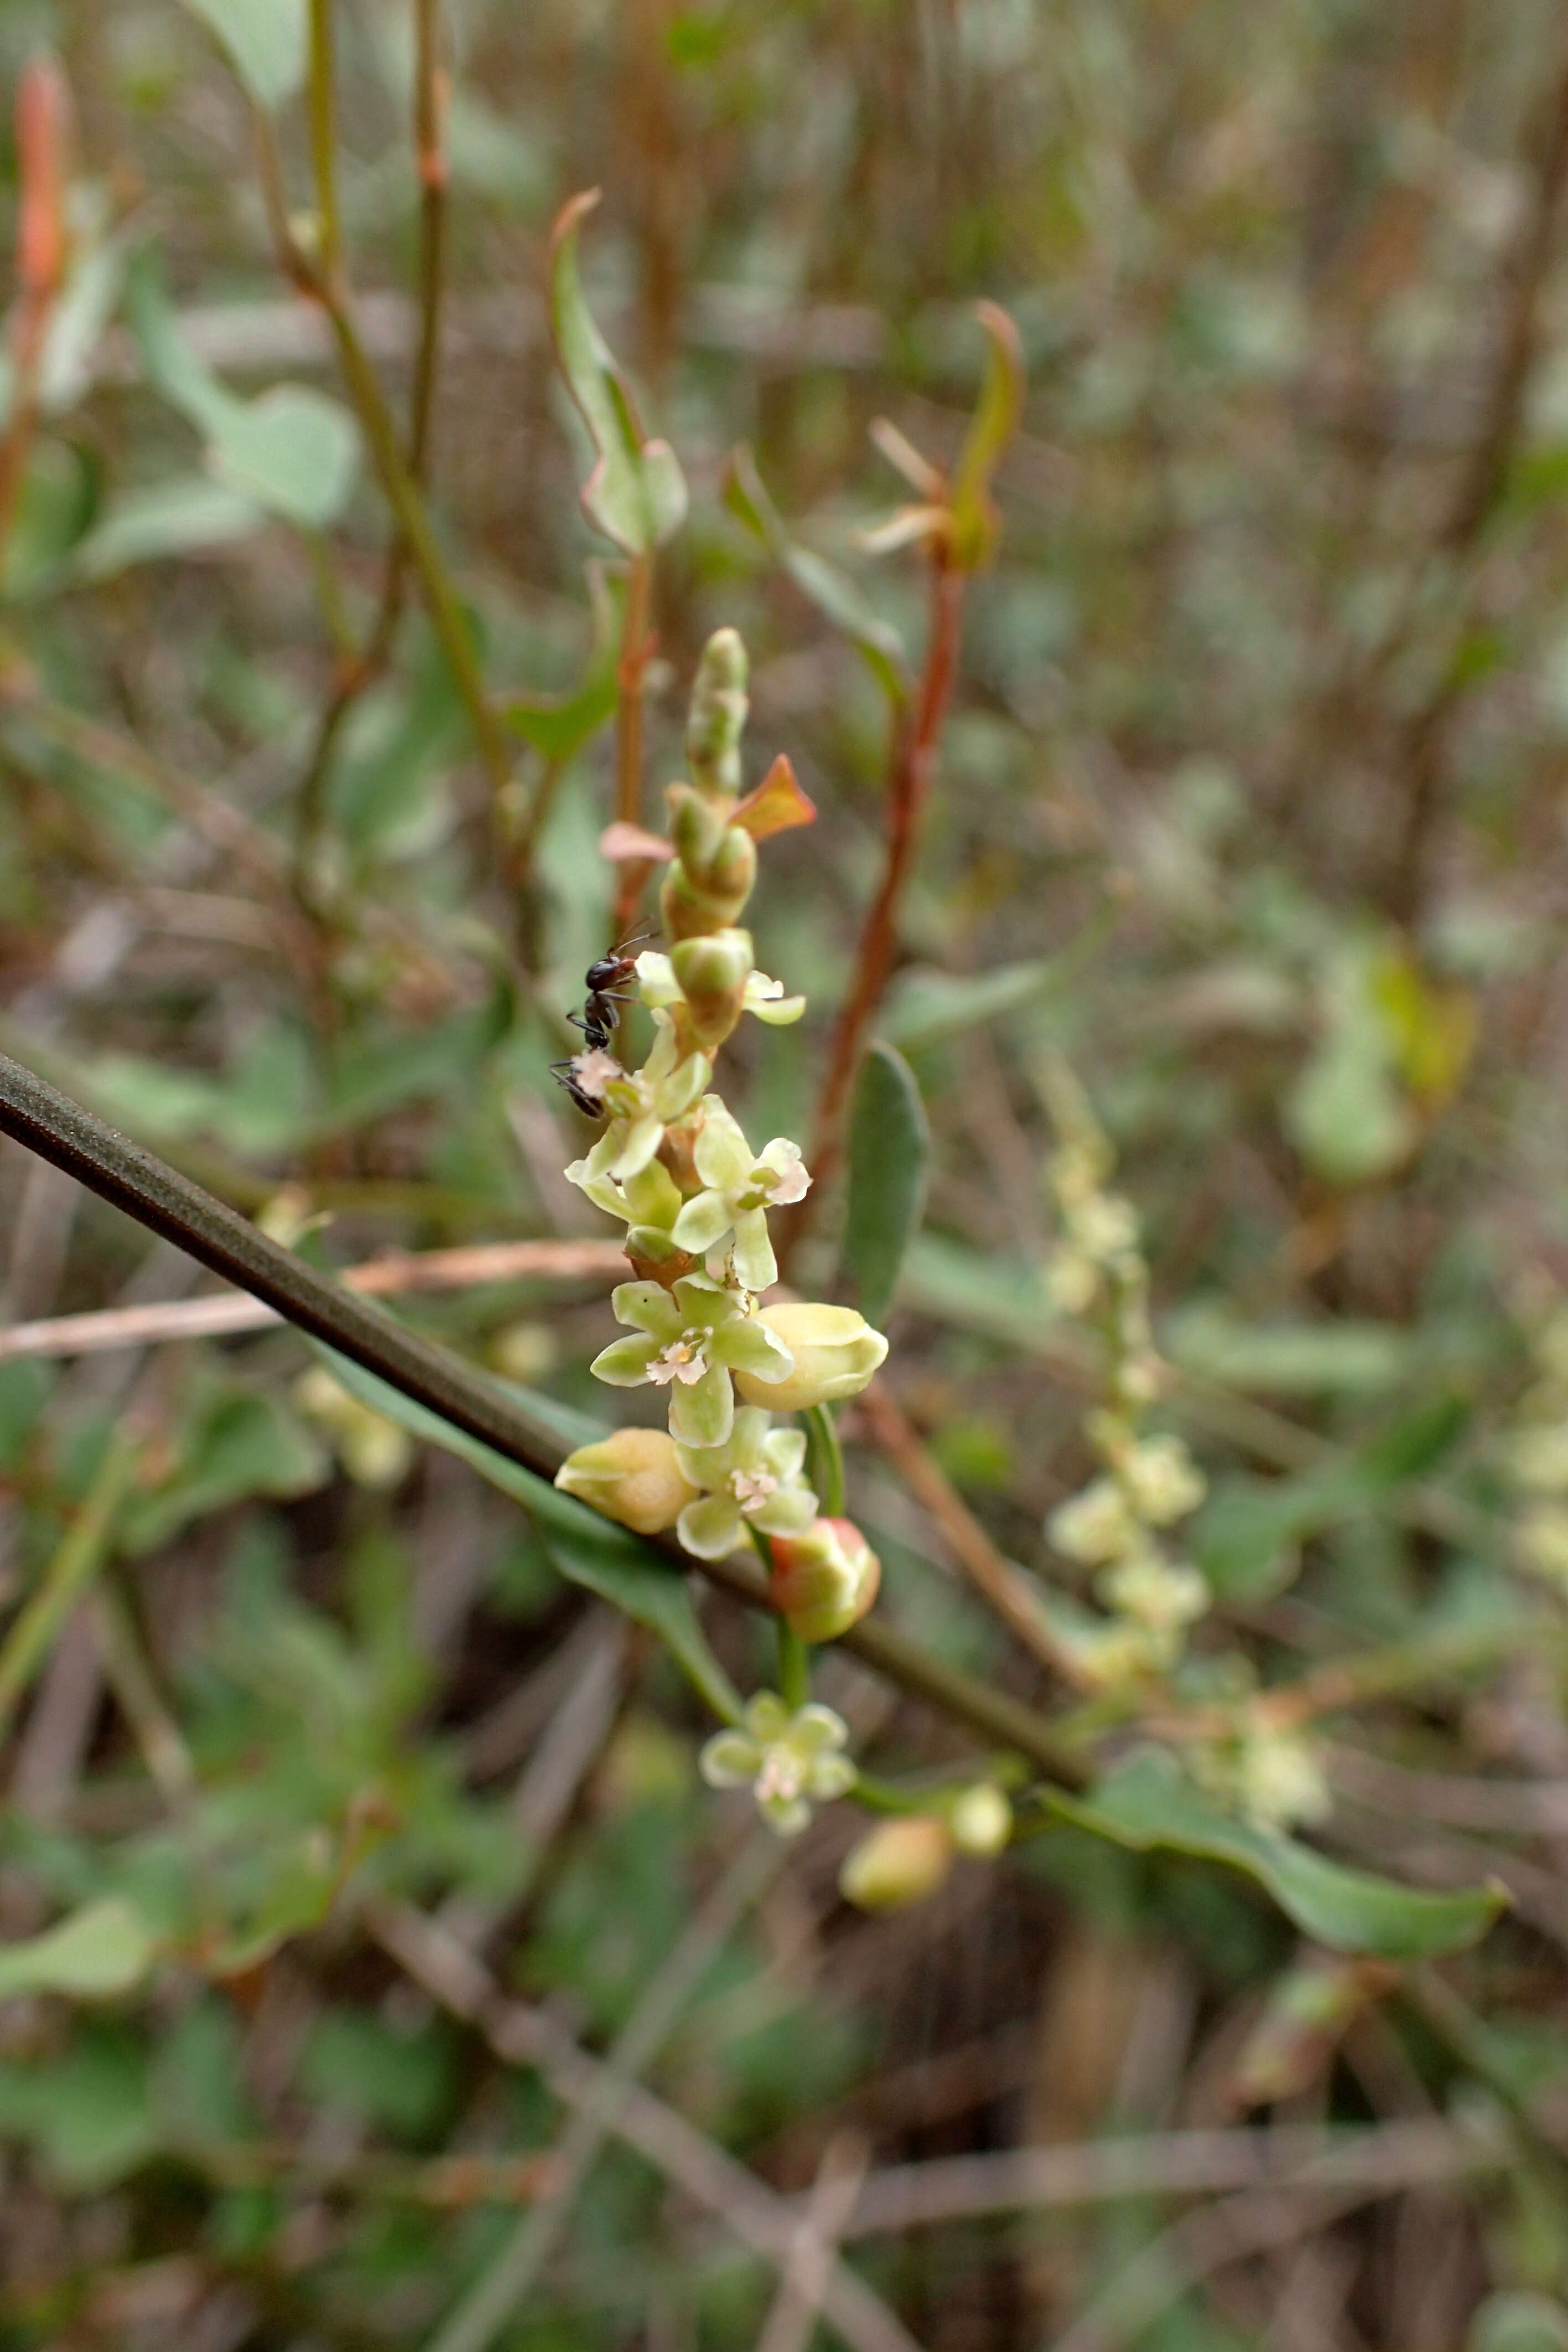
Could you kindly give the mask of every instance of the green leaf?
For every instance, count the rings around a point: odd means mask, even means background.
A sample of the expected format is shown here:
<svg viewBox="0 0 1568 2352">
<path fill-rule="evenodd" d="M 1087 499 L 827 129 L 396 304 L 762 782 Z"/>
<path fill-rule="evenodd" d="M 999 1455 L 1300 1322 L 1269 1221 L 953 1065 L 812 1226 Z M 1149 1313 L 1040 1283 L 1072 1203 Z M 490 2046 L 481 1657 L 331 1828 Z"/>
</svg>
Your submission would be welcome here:
<svg viewBox="0 0 1568 2352">
<path fill-rule="evenodd" d="M 250 96 L 265 108 L 276 108 L 295 94 L 304 80 L 307 60 L 307 0 L 184 0 L 184 5 L 215 35 Z"/>
<path fill-rule="evenodd" d="M 557 698 L 531 697 L 521 693 L 511 698 L 503 713 L 509 724 L 551 762 L 559 765 L 572 759 L 615 714 L 618 692 L 617 671 L 626 591 L 625 575 L 595 562 L 587 567 L 593 622 L 593 639 L 582 682 L 571 694 Z"/>
<path fill-rule="evenodd" d="M 341 516 L 352 492 L 360 460 L 359 430 L 349 411 L 322 394 L 303 385 L 279 384 L 248 403 L 237 401 L 211 438 L 208 455 L 216 477 L 243 496 L 248 496 L 280 519 L 309 530 L 325 529 Z"/>
<path fill-rule="evenodd" d="M 990 493 L 990 481 L 999 459 L 1016 431 L 1021 417 L 1025 383 L 1024 363 L 1017 330 L 1008 314 L 992 302 L 976 304 L 976 316 L 988 339 L 987 366 L 973 422 L 952 481 L 950 502 L 953 559 L 964 570 L 973 570 L 988 559 L 999 536 L 1000 523 Z"/>
<path fill-rule="evenodd" d="M 309 530 L 322 530 L 340 517 L 352 493 L 360 461 L 360 428 L 345 407 L 310 387 L 283 383 L 248 402 L 229 391 L 200 358 L 183 332 L 164 290 L 155 258 L 150 251 L 139 256 L 128 281 L 128 313 L 147 372 L 163 394 L 205 437 L 207 464 L 220 483 L 289 523 Z"/>
<path fill-rule="evenodd" d="M 1173 1759 L 1147 1750 L 1116 1768 L 1083 1800 L 1052 1790 L 1042 1790 L 1042 1801 L 1063 1819 L 1134 1850 L 1169 1849 L 1227 1864 L 1257 1879 L 1301 1931 L 1331 1948 L 1402 1961 L 1429 1958 L 1467 1948 L 1480 1938 L 1507 1905 L 1507 1894 L 1496 1885 L 1445 1894 L 1412 1889 L 1329 1860 L 1310 1847 L 1215 1810 L 1182 1778 Z"/>
<path fill-rule="evenodd" d="M 540 1538 L 563 1577 L 595 1592 L 659 1637 L 712 1710 L 727 1722 L 740 1721 L 742 1701 L 700 1631 L 683 1575 L 632 1534 L 562 1493 L 537 1474 L 511 1461 L 324 1345 L 310 1343 L 342 1385 L 366 1404 L 421 1439 L 456 1454 L 526 1508 Z M 507 1393 L 520 1404 L 531 1402 L 526 1392 L 508 1383 Z"/>
<path fill-rule="evenodd" d="M 51 1992 L 79 2000 L 115 1998 L 135 1989 L 148 1975 L 157 1950 L 153 1933 L 138 1913 L 121 1898 L 107 1897 L 92 1903 L 34 1938 L 0 1946 L 0 2001 L 32 1993 Z"/>
<path fill-rule="evenodd" d="M 761 540 L 773 559 L 806 600 L 859 650 L 894 703 L 906 700 L 910 683 L 909 661 L 898 632 L 879 615 L 854 582 L 836 566 L 793 539 L 759 478 L 751 451 L 742 445 L 732 453 L 725 476 L 724 498 L 731 511 Z"/>
<path fill-rule="evenodd" d="M 1182 1369 L 1236 1390 L 1290 1394 L 1341 1393 L 1351 1396 L 1370 1395 L 1393 1388 L 1409 1374 L 1415 1349 L 1409 1331 L 1398 1327 L 1350 1318 L 1315 1324 L 1276 1322 L 1250 1325 L 1234 1321 L 1223 1307 L 1201 1302 L 1170 1316 L 1161 1326 L 1162 1349 Z"/>
<path fill-rule="evenodd" d="M 1066 977 L 1061 961 L 1051 959 L 1010 964 L 975 974 L 951 974 L 935 969 L 914 967 L 902 973 L 890 995 L 879 1025 L 887 1038 L 905 1053 L 919 1053 L 1037 1001 Z"/>
<path fill-rule="evenodd" d="M 631 556 L 644 554 L 671 536 L 685 519 L 688 500 L 685 479 L 668 443 L 645 437 L 627 381 L 601 336 L 586 304 L 577 264 L 577 238 L 582 220 L 598 201 L 597 190 L 574 197 L 558 216 L 552 237 L 550 313 L 557 359 L 568 389 L 593 441 L 597 461 L 580 496 L 585 513 L 599 530 Z"/>
<path fill-rule="evenodd" d="M 149 561 L 184 556 L 202 549 L 232 543 L 255 532 L 267 520 L 255 500 L 203 476 L 181 476 L 157 485 L 125 492 L 111 500 L 98 523 L 76 549 L 69 563 L 70 577 L 84 582 L 99 582 Z"/>
<path fill-rule="evenodd" d="M 1544 2295 L 1529 2292 L 1499 2292 L 1489 2296 L 1477 2310 L 1466 2340 L 1466 2352 L 1568 2352 L 1568 2308 Z"/>
<path fill-rule="evenodd" d="M 862 1315 L 879 1326 L 891 1303 L 902 1263 L 923 1213 L 930 1150 L 930 1128 L 918 1087 L 906 1063 L 893 1048 L 879 1040 L 871 1043 L 862 1063 L 852 1106 L 848 1136 L 848 1192 L 843 1255 Z"/>
</svg>

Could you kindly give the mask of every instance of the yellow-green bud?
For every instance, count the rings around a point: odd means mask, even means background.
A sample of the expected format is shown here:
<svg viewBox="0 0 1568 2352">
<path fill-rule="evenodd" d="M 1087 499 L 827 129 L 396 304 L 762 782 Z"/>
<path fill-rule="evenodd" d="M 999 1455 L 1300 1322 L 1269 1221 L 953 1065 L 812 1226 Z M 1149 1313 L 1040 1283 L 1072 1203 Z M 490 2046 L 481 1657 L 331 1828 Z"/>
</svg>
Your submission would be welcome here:
<svg viewBox="0 0 1568 2352">
<path fill-rule="evenodd" d="M 738 795 L 741 783 L 740 744 L 749 708 L 746 688 L 749 664 L 743 641 L 733 627 L 723 627 L 710 635 L 700 658 L 690 698 L 686 739 L 688 762 L 693 782 L 704 793 Z"/>
<path fill-rule="evenodd" d="M 303 1374 L 295 1387 L 295 1402 L 327 1435 L 347 1475 L 357 1484 L 369 1488 L 390 1488 L 401 1483 L 413 1460 L 414 1444 L 406 1432 L 349 1392 L 322 1367 L 317 1366 Z"/>
<path fill-rule="evenodd" d="M 737 1383 L 745 1401 L 787 1413 L 857 1394 L 865 1388 L 888 1354 L 888 1340 L 856 1310 L 834 1305 L 788 1301 L 761 1309 L 761 1318 L 789 1349 L 795 1370 L 781 1382 L 763 1384 L 743 1371 L 736 1373 Z"/>
<path fill-rule="evenodd" d="M 752 936 L 742 929 L 722 929 L 706 936 L 679 940 L 671 949 L 670 961 L 674 976 L 682 992 L 693 1038 L 704 1049 L 712 1049 L 728 1037 L 741 1017 L 746 983 L 754 966 Z"/>
<path fill-rule="evenodd" d="M 921 1901 L 937 1890 L 950 1873 L 953 1858 L 953 1843 L 946 1823 L 934 1816 L 919 1815 L 884 1821 L 853 1849 L 839 1870 L 839 1891 L 848 1902 L 867 1912 L 893 1911 Z"/>
<path fill-rule="evenodd" d="M 963 1791 L 953 1802 L 948 1813 L 948 1823 L 954 1844 L 966 1855 L 987 1859 L 1000 1853 L 1011 1838 L 1013 1824 L 1012 1809 L 1003 1790 L 992 1782 L 978 1782 Z"/>
<path fill-rule="evenodd" d="M 648 1536 L 673 1527 L 681 1510 L 700 1495 L 681 1472 L 675 1441 L 664 1431 L 624 1427 L 603 1440 L 575 1451 L 555 1474 L 555 1486 L 637 1532 Z"/>
<path fill-rule="evenodd" d="M 702 937 L 727 929 L 743 911 L 755 883 L 756 852 L 749 835 L 731 827 L 723 838 L 709 874 L 697 873 L 682 860 L 669 866 L 661 887 L 661 913 L 666 935 L 673 941 Z"/>
<path fill-rule="evenodd" d="M 860 1531 L 848 1518 L 819 1517 L 797 1535 L 773 1535 L 770 1542 L 773 1568 L 770 1596 L 793 1632 L 805 1642 L 819 1644 L 837 1639 L 872 1609 L 879 1584 L 881 1565 Z"/>
</svg>

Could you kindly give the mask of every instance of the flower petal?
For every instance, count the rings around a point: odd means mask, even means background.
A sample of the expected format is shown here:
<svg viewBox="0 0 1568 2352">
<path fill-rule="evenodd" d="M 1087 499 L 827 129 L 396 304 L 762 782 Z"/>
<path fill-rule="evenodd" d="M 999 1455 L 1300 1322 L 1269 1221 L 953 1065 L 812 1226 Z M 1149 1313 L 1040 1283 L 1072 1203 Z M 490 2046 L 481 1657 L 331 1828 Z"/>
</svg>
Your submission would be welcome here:
<svg viewBox="0 0 1568 2352">
<path fill-rule="evenodd" d="M 608 1384 L 630 1387 L 641 1385 L 647 1381 L 648 1366 L 659 1350 L 658 1339 L 649 1335 L 631 1335 L 614 1341 L 595 1357 L 589 1369 L 595 1377 Z"/>
<path fill-rule="evenodd" d="M 857 1769 L 849 1758 L 831 1753 L 819 1756 L 811 1764 L 807 1778 L 807 1786 L 811 1796 L 820 1801 L 829 1801 L 846 1795 L 854 1785 L 858 1778 Z"/>
<path fill-rule="evenodd" d="M 760 1811 L 773 1830 L 782 1837 L 790 1838 L 799 1835 L 809 1824 L 811 1814 L 809 1803 L 803 1797 L 771 1796 L 758 1800 Z"/>
<path fill-rule="evenodd" d="M 703 1093 L 712 1076 L 711 1061 L 707 1055 L 694 1053 L 689 1056 L 665 1078 L 659 1079 L 655 1087 L 656 1100 L 660 1116 L 668 1125 L 681 1117 Z"/>
<path fill-rule="evenodd" d="M 783 1381 L 794 1369 L 794 1360 L 784 1343 L 756 1318 L 746 1318 L 725 1325 L 715 1333 L 713 1349 L 716 1360 L 765 1383 Z"/>
<path fill-rule="evenodd" d="M 848 1734 L 847 1723 L 834 1709 L 818 1703 L 809 1703 L 796 1711 L 790 1727 L 790 1744 L 798 1753 L 810 1754 L 842 1748 L 847 1744 Z"/>
<path fill-rule="evenodd" d="M 736 1274 L 748 1288 L 757 1293 L 770 1288 L 778 1279 L 778 1266 L 770 1239 L 765 1211 L 760 1208 L 737 1212 L 733 1219 L 734 1240 L 733 1259 Z"/>
<path fill-rule="evenodd" d="M 802 1532 L 816 1517 L 818 1504 L 816 1495 L 807 1486 L 780 1488 L 750 1514 L 751 1523 L 765 1534 L 772 1536 L 789 1536 Z"/>
<path fill-rule="evenodd" d="M 806 1451 L 806 1439 L 804 1431 L 784 1426 L 766 1432 L 762 1449 L 766 1464 L 783 1482 L 793 1482 L 798 1478 L 804 1466 Z M 757 1413 L 763 1418 L 761 1408 L 747 1406 L 736 1414 L 738 1424 L 745 1413 Z"/>
<path fill-rule="evenodd" d="M 681 1001 L 681 992 L 676 981 L 669 957 L 658 950 L 645 950 L 636 958 L 636 968 L 644 1004 L 655 1007 L 669 1006 Z"/>
<path fill-rule="evenodd" d="M 702 1778 L 711 1788 L 725 1789 L 750 1786 L 755 1780 L 762 1759 L 756 1742 L 744 1732 L 729 1728 L 714 1735 L 704 1745 L 698 1759 Z"/>
<path fill-rule="evenodd" d="M 616 1285 L 611 1295 L 612 1310 L 618 1321 L 657 1337 L 662 1345 L 678 1337 L 686 1325 L 680 1309 L 662 1286 L 650 1280 L 635 1280 Z"/>
<path fill-rule="evenodd" d="M 671 1237 L 679 1249 L 700 1255 L 712 1246 L 729 1229 L 731 1221 L 728 1202 L 721 1192 L 704 1191 L 685 1202 L 671 1228 Z"/>
<path fill-rule="evenodd" d="M 733 1392 L 728 1371 L 715 1364 L 691 1384 L 672 1386 L 669 1400 L 669 1429 L 679 1444 L 697 1448 L 722 1444 L 730 1434 L 733 1413 Z"/>
<path fill-rule="evenodd" d="M 784 1736 L 791 1721 L 790 1710 L 781 1696 L 775 1692 L 764 1690 L 755 1694 L 745 1708 L 746 1727 L 760 1748 L 775 1742 Z"/>
<path fill-rule="evenodd" d="M 703 1118 L 693 1151 L 694 1163 L 705 1185 L 723 1192 L 744 1185 L 755 1161 L 740 1125 L 717 1096 L 706 1097 L 703 1106 Z"/>
<path fill-rule="evenodd" d="M 619 1181 L 623 1182 L 641 1172 L 655 1157 L 663 1136 L 664 1123 L 656 1114 L 650 1112 L 643 1117 L 616 1127 L 612 1131 L 616 1136 L 619 1145 L 611 1172 Z"/>
<path fill-rule="evenodd" d="M 677 1521 L 677 1535 L 683 1547 L 696 1557 L 706 1559 L 721 1559 L 742 1541 L 745 1528 L 738 1505 L 726 1495 L 715 1494 L 684 1507 Z"/>
<path fill-rule="evenodd" d="M 807 1000 L 803 993 L 792 996 L 766 999 L 747 997 L 744 1009 L 769 1025 L 788 1025 L 799 1020 L 805 1009 Z"/>
</svg>

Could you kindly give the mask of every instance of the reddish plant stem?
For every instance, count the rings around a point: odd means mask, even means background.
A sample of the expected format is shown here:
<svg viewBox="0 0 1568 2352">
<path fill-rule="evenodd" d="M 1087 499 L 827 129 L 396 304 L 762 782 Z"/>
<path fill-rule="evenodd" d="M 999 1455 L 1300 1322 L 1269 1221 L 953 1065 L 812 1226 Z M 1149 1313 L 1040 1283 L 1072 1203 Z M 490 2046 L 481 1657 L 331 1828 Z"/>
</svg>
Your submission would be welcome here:
<svg viewBox="0 0 1568 2352">
<path fill-rule="evenodd" d="M 643 814 L 644 689 L 647 669 L 656 641 L 649 629 L 652 586 L 652 557 L 646 552 L 633 557 L 628 567 L 626 601 L 617 675 L 617 700 L 616 727 L 616 820 L 625 824 L 640 825 Z M 627 860 L 619 868 L 613 929 L 616 940 L 625 940 L 634 927 L 638 901 L 649 869 L 646 864 Z"/>
<path fill-rule="evenodd" d="M 895 740 L 888 801 L 887 854 L 883 877 L 861 932 L 852 982 L 837 1015 L 815 1117 L 809 1161 L 815 1184 L 821 1185 L 835 1172 L 840 1158 L 845 1109 L 863 1047 L 888 982 L 896 952 L 898 915 L 919 842 L 921 823 L 934 775 L 942 730 L 951 699 L 960 648 L 966 573 L 953 566 L 939 546 L 932 558 L 931 628 L 924 667 L 913 710 L 901 715 Z"/>
<path fill-rule="evenodd" d="M 11 414 L 0 446 L 0 552 L 8 542 L 27 467 L 37 417 L 38 386 L 49 321 L 64 279 L 66 265 L 65 187 L 68 95 L 54 59 L 41 54 L 25 66 L 16 99 L 16 131 L 20 184 L 16 262 L 18 299 L 12 333 L 13 390 Z"/>
</svg>

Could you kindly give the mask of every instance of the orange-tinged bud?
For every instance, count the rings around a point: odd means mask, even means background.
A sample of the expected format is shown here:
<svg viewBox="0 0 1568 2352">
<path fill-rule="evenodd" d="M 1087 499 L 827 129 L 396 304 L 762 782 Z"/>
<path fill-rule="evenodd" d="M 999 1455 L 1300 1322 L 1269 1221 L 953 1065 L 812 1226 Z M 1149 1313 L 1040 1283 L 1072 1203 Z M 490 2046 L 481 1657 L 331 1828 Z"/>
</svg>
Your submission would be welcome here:
<svg viewBox="0 0 1568 2352">
<path fill-rule="evenodd" d="M 923 1900 L 937 1890 L 948 1875 L 953 1858 L 953 1844 L 946 1823 L 933 1816 L 919 1815 L 884 1821 L 853 1849 L 839 1872 L 839 1890 L 847 1901 L 867 1912 L 894 1911 Z"/>
<path fill-rule="evenodd" d="M 556 1474 L 554 1485 L 639 1534 L 658 1534 L 672 1526 L 687 1505 L 698 1499 L 700 1491 L 683 1476 L 674 1440 L 665 1431 L 624 1427 L 599 1442 L 575 1450 Z"/>
<path fill-rule="evenodd" d="M 20 196 L 16 247 L 16 275 L 24 293 L 37 300 L 57 293 L 65 275 L 67 239 L 66 209 L 67 154 L 70 108 L 68 89 L 58 61 L 47 51 L 38 51 L 24 64 L 17 85 L 15 115 Z"/>
<path fill-rule="evenodd" d="M 872 1609 L 879 1584 L 881 1565 L 858 1528 L 845 1517 L 818 1517 L 798 1535 L 776 1535 L 771 1539 L 773 1601 L 794 1633 L 805 1643 L 823 1643 L 838 1638 Z"/>
</svg>

